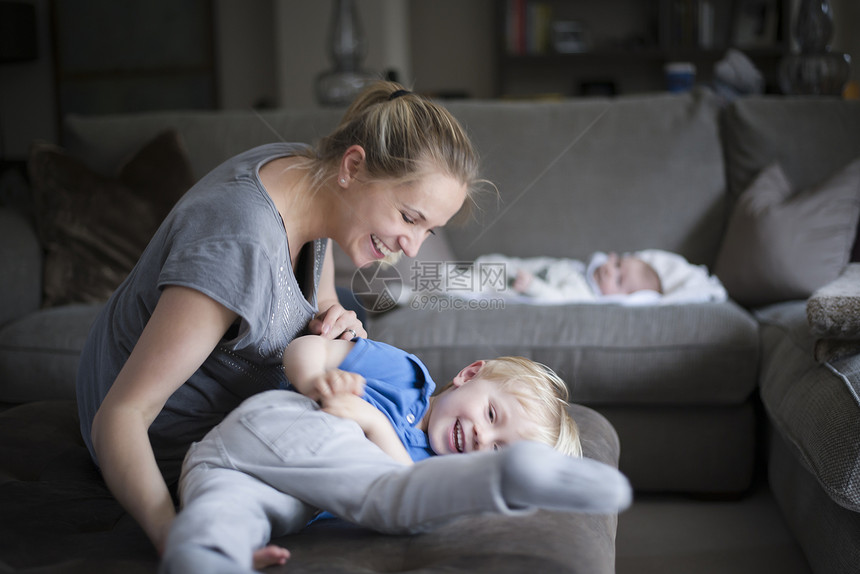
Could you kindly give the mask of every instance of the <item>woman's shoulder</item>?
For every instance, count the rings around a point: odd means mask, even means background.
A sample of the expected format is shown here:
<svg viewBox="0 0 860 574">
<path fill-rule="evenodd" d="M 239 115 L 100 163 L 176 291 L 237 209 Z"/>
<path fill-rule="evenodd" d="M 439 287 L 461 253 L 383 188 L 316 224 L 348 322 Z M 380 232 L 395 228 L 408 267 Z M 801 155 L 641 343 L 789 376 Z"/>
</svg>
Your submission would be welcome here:
<svg viewBox="0 0 860 574">
<path fill-rule="evenodd" d="M 254 165 L 260 162 L 264 163 L 278 158 L 299 155 L 306 155 L 311 148 L 308 144 L 297 142 L 290 142 L 283 141 L 279 142 L 271 142 L 253 147 L 230 158 L 224 163 L 246 163 Z"/>
</svg>

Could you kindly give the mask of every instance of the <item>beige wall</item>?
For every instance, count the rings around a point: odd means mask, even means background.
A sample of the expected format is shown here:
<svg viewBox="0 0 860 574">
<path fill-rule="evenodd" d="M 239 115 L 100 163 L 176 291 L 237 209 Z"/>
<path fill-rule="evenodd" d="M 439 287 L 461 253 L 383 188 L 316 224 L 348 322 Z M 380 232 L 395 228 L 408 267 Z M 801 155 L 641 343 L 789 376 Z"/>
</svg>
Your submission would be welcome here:
<svg viewBox="0 0 860 574">
<path fill-rule="evenodd" d="M 365 69 L 379 75 L 390 69 L 397 70 L 400 81 L 423 93 L 464 92 L 474 97 L 491 97 L 493 89 L 493 43 L 492 30 L 493 0 L 358 0 L 359 17 L 367 45 Z M 331 67 L 326 48 L 333 1 L 275 0 L 276 73 L 278 80 L 278 104 L 287 107 L 315 106 L 313 87 L 315 76 Z"/>
<path fill-rule="evenodd" d="M 328 39 L 333 6 L 333 0 L 274 0 L 275 50 L 275 73 L 277 85 L 277 103 L 283 107 L 311 107 L 317 105 L 314 96 L 314 81 L 319 74 L 331 69 L 333 64 L 328 55 Z M 392 69 L 397 71 L 400 78 L 408 83 L 412 77 L 408 22 L 410 3 L 403 0 L 357 0 L 358 20 L 366 43 L 366 54 L 363 64 L 366 71 L 381 77 L 386 70 Z"/>
</svg>

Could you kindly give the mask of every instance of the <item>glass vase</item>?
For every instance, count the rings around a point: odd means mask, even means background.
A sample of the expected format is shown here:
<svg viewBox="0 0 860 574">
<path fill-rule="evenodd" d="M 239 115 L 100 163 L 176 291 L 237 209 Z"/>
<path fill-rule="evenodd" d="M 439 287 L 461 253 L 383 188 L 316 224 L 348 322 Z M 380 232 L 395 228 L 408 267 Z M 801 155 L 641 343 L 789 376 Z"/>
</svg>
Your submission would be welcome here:
<svg viewBox="0 0 860 574">
<path fill-rule="evenodd" d="M 830 52 L 830 43 L 833 31 L 833 18 L 828 0 L 801 0 L 792 29 L 793 38 L 799 52 L 785 57 L 781 60 L 778 71 L 780 87 L 784 94 L 797 95 L 840 96 L 849 77 L 851 60 L 847 54 Z"/>
<path fill-rule="evenodd" d="M 334 68 L 319 75 L 316 81 L 316 94 L 318 102 L 325 106 L 347 106 L 373 79 L 371 75 L 361 70 L 361 62 L 364 57 L 366 48 L 354 0 L 335 0 L 330 27 L 328 52 L 334 64 Z"/>
</svg>

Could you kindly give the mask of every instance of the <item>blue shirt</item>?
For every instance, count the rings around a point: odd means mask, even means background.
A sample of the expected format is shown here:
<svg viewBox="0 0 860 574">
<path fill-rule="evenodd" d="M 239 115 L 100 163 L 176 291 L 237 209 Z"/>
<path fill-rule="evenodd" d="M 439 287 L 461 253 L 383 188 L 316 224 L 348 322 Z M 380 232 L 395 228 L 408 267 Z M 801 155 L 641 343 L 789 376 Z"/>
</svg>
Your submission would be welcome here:
<svg viewBox="0 0 860 574">
<path fill-rule="evenodd" d="M 414 426 L 428 411 L 430 397 L 436 386 L 425 366 L 417 357 L 402 350 L 384 343 L 356 337 L 354 347 L 340 365 L 339 369 L 362 375 L 366 380 L 364 399 L 386 415 L 411 457 L 416 462 L 434 455 L 427 434 Z"/>
<path fill-rule="evenodd" d="M 431 450 L 428 435 L 414 426 L 426 413 L 429 407 L 429 399 L 436 387 L 425 366 L 417 357 L 402 350 L 384 343 L 355 337 L 353 348 L 338 367 L 342 370 L 362 375 L 366 380 L 365 393 L 362 398 L 386 415 L 413 461 L 425 459 L 436 454 Z M 323 511 L 308 523 L 335 518 L 331 513 Z"/>
</svg>

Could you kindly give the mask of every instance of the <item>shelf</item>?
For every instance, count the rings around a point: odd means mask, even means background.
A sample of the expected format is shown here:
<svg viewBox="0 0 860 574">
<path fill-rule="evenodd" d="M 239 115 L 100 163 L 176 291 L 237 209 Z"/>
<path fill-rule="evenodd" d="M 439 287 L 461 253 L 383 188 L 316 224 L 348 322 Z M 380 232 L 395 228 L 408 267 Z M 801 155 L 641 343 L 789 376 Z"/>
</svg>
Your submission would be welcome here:
<svg viewBox="0 0 860 574">
<path fill-rule="evenodd" d="M 722 59 L 744 29 L 753 47 L 741 49 L 762 72 L 769 84 L 774 81 L 779 59 L 788 52 L 788 15 L 791 0 L 769 0 L 770 11 L 767 17 L 768 38 L 750 37 L 748 21 L 739 20 L 745 14 L 740 7 L 745 0 L 604 0 L 592 3 L 570 0 L 508 0 L 496 4 L 497 48 L 497 96 L 522 96 L 552 92 L 568 96 L 581 95 L 594 84 L 609 86 L 618 94 L 664 90 L 663 64 L 682 60 L 698 67 L 697 81 L 710 82 L 714 64 Z M 577 42 L 580 30 L 586 51 L 563 53 L 553 50 L 551 31 L 535 30 L 534 26 L 552 27 L 556 21 L 565 21 Z M 519 30 L 515 38 L 544 38 L 544 44 L 512 41 L 511 30 Z M 529 14 L 541 14 L 540 20 Z"/>
<path fill-rule="evenodd" d="M 563 65 L 585 60 L 629 61 L 654 60 L 660 60 L 665 58 L 665 53 L 657 48 L 652 49 L 632 51 L 620 50 L 599 50 L 569 53 L 527 54 L 506 54 L 501 57 L 506 63 L 530 65 L 536 63 L 549 64 L 559 64 Z"/>
</svg>

